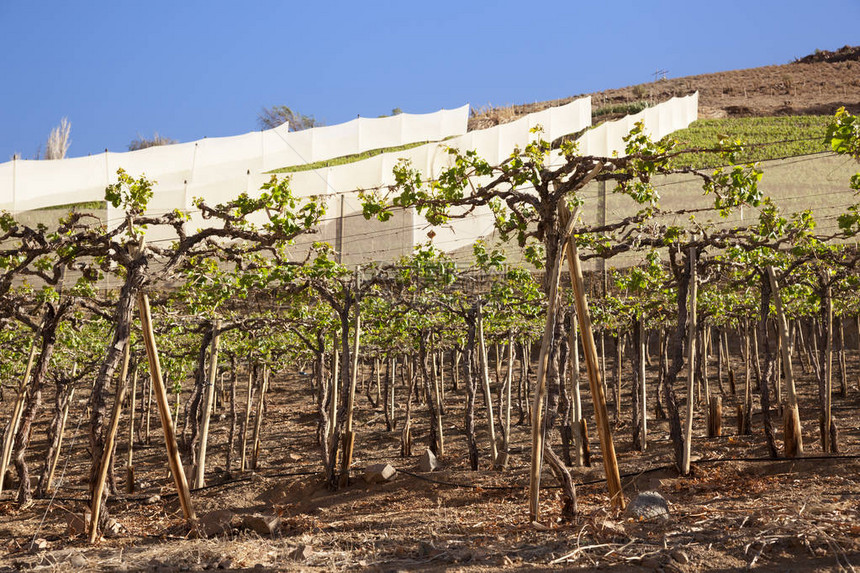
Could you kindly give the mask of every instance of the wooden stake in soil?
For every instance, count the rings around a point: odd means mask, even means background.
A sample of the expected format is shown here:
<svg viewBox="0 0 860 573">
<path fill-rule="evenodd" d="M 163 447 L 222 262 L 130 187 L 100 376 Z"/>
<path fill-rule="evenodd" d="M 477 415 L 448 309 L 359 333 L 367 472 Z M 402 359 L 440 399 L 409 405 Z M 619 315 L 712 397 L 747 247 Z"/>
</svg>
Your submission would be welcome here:
<svg viewBox="0 0 860 573">
<path fill-rule="evenodd" d="M 174 478 L 184 516 L 190 522 L 196 521 L 196 516 L 192 505 L 190 493 L 184 469 L 179 454 L 166 391 L 163 381 L 156 343 L 152 327 L 149 300 L 146 294 L 142 293 L 137 296 L 141 320 L 142 333 L 146 349 L 151 381 L 156 399 L 164 433 L 169 465 Z"/>
<path fill-rule="evenodd" d="M 539 495 L 542 463 L 544 450 L 544 429 L 543 404 L 546 394 L 546 381 L 549 358 L 553 337 L 558 299 L 558 286 L 562 262 L 565 252 L 564 248 L 570 234 L 575 217 L 571 217 L 566 223 L 564 233 L 561 238 L 561 243 L 550 274 L 546 278 L 549 283 L 549 297 L 547 304 L 545 326 L 538 362 L 537 378 L 532 410 L 532 458 L 530 474 L 529 505 L 530 520 L 534 522 L 538 521 L 540 517 Z M 482 355 L 486 356 L 483 352 L 483 337 L 481 336 L 481 343 Z M 480 311 L 478 322 L 481 329 Z"/>
<path fill-rule="evenodd" d="M 265 397 L 268 388 L 269 380 L 269 370 L 268 366 L 264 365 L 262 383 L 259 393 L 253 438 L 253 443 L 251 455 L 251 469 L 256 471 L 258 466 L 258 459 L 260 451 L 261 439 L 261 432 L 263 409 Z"/>
<path fill-rule="evenodd" d="M 824 330 L 826 338 L 824 342 L 825 346 L 824 362 L 824 400 L 821 424 L 821 433 L 823 450 L 825 454 L 829 453 L 833 453 L 833 447 L 831 431 L 832 421 L 832 351 L 833 329 L 833 314 L 831 288 L 828 284 L 825 293 L 825 321 Z"/>
<path fill-rule="evenodd" d="M 68 418 L 69 410 L 74 398 L 75 388 L 71 388 L 65 406 L 64 404 L 60 425 L 58 431 L 57 446 L 52 459 L 46 481 L 45 492 L 51 491 L 56 468 L 58 463 L 63 441 L 65 428 Z"/>
<path fill-rule="evenodd" d="M 721 437 L 722 417 L 722 397 L 717 395 L 712 395 L 709 400 L 708 421 L 708 438 Z"/>
<path fill-rule="evenodd" d="M 126 466 L 127 472 L 126 487 L 127 493 L 134 493 L 135 489 L 135 484 L 133 460 L 134 440 L 134 418 L 136 402 L 136 397 L 138 372 L 136 367 L 132 374 L 132 384 L 130 396 L 129 413 L 128 443 L 127 462 Z"/>
<path fill-rule="evenodd" d="M 252 396 L 254 380 L 254 368 L 249 355 L 248 364 L 248 385 L 246 395 L 245 409 L 244 416 L 244 421 L 242 427 L 241 453 L 240 466 L 240 471 L 243 472 L 247 470 L 247 441 L 248 429 L 250 422 Z"/>
<path fill-rule="evenodd" d="M 582 405 L 579 378 L 579 370 L 580 366 L 579 351 L 577 340 L 577 323 L 575 313 L 571 313 L 569 336 L 570 358 L 569 364 L 570 370 L 569 377 L 571 384 L 572 407 L 571 412 L 571 423 L 573 432 L 574 452 L 574 464 L 581 467 L 584 463 L 584 456 L 587 446 L 583 429 Z"/>
<path fill-rule="evenodd" d="M 359 349 L 361 330 L 361 319 L 360 306 L 356 300 L 355 307 L 355 325 L 352 354 L 352 362 L 350 376 L 350 384 L 347 398 L 345 424 L 342 440 L 342 457 L 340 481 L 340 487 L 346 487 L 349 483 L 349 471 L 352 461 L 355 438 L 353 427 L 353 417 L 356 387 L 359 367 Z M 358 292 L 359 284 L 359 277 L 358 270 L 356 270 L 356 292 Z"/>
<path fill-rule="evenodd" d="M 212 333 L 206 391 L 204 399 L 198 455 L 198 462 L 195 475 L 194 488 L 204 487 L 205 483 L 204 476 L 211 414 L 213 406 L 218 363 L 218 356 L 220 332 L 220 319 L 214 319 L 212 327 Z"/>
<path fill-rule="evenodd" d="M 613 507 L 623 509 L 626 504 L 621 485 L 618 465 L 608 417 L 604 387 L 600 375 L 600 369 L 583 282 L 581 266 L 575 241 L 571 239 L 567 246 L 567 257 L 576 306 L 576 313 L 579 324 L 595 415 L 595 420 L 598 431 L 609 493 Z M 569 216 L 569 211 L 565 208 L 561 211 Z M 588 438 L 584 435 L 584 442 Z"/>
<path fill-rule="evenodd" d="M 24 376 L 19 387 L 11 419 L 3 441 L 2 452 L 0 460 L 0 492 L 2 492 L 9 463 L 11 459 L 12 449 L 14 437 L 17 432 L 29 381 L 37 350 L 37 337 L 34 336 L 29 355 L 27 365 Z"/>
<path fill-rule="evenodd" d="M 492 396 L 489 384 L 489 371 L 488 358 L 484 336 L 482 312 L 482 307 L 479 303 L 477 320 L 479 347 L 481 358 L 481 364 L 482 386 L 487 413 L 489 433 L 491 445 L 492 467 L 496 469 L 498 458 L 498 445 L 496 441 L 495 427 L 492 400 Z"/>
<path fill-rule="evenodd" d="M 689 290 L 690 308 L 688 326 L 688 346 L 687 350 L 688 368 L 686 416 L 684 430 L 684 444 L 681 473 L 689 476 L 690 467 L 694 401 L 695 377 L 695 347 L 697 324 L 697 287 L 696 264 L 696 252 L 695 247 L 691 246 L 689 252 L 690 269 Z"/>
<path fill-rule="evenodd" d="M 91 502 L 91 516 L 89 524 L 88 539 L 90 544 L 95 543 L 98 532 L 98 526 L 103 493 L 107 475 L 111 465 L 111 460 L 118 430 L 120 416 L 127 386 L 126 381 L 130 356 L 130 340 L 126 339 L 120 376 L 116 395 L 100 465 L 98 477 Z"/>
<path fill-rule="evenodd" d="M 644 322 L 644 315 L 638 320 L 638 327 L 640 332 L 639 341 L 639 358 L 638 362 L 639 370 L 637 374 L 639 378 L 640 401 L 641 411 L 640 417 L 641 425 L 641 450 L 645 451 L 647 447 L 647 403 L 646 380 L 646 345 L 647 335 Z"/>
<path fill-rule="evenodd" d="M 785 375 L 787 406 L 784 415 L 784 440 L 786 457 L 796 457 L 803 454 L 803 444 L 796 389 L 792 371 L 791 350 L 787 329 L 786 319 L 773 267 L 768 265 L 767 271 L 777 315 L 777 324 L 781 343 L 782 361 Z"/>
</svg>

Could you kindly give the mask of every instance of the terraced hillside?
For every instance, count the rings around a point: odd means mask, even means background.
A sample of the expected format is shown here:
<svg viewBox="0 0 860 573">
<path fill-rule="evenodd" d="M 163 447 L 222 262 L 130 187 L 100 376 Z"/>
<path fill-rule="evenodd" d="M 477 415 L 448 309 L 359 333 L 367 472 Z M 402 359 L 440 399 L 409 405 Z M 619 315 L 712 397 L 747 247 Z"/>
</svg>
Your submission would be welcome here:
<svg viewBox="0 0 860 573">
<path fill-rule="evenodd" d="M 676 96 L 699 91 L 700 118 L 712 118 L 790 115 L 829 115 L 842 105 L 854 113 L 860 112 L 860 46 L 847 46 L 834 52 L 820 51 L 787 64 L 659 80 L 654 82 L 606 90 L 592 94 L 595 110 L 605 109 L 610 110 L 639 102 L 658 102 Z M 480 110 L 470 120 L 470 129 L 479 129 L 513 120 L 520 116 L 547 107 L 561 104 L 582 96 L 574 95 L 566 99 Z M 615 114 L 607 114 L 600 119 L 612 118 Z"/>
</svg>

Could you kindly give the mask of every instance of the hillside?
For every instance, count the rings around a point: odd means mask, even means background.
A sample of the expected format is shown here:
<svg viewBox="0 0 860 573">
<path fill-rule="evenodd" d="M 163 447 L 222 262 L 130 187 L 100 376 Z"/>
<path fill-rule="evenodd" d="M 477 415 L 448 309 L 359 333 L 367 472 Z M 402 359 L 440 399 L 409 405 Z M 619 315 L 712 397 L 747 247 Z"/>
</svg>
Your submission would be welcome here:
<svg viewBox="0 0 860 573">
<path fill-rule="evenodd" d="M 748 117 L 832 114 L 839 106 L 844 106 L 854 113 L 860 112 L 860 46 L 846 46 L 834 52 L 820 51 L 786 64 L 667 79 L 588 94 L 580 94 L 564 99 L 480 110 L 470 118 L 469 129 L 480 129 L 511 121 L 523 115 L 549 107 L 566 103 L 584 95 L 592 95 L 595 110 L 642 101 L 657 102 L 699 91 L 700 118 Z"/>
</svg>

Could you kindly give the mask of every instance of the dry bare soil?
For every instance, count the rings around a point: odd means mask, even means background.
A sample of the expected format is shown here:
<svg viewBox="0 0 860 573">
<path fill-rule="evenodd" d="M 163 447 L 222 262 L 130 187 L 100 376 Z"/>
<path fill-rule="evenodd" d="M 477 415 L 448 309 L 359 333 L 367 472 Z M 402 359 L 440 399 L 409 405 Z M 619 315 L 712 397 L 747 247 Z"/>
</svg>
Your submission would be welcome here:
<svg viewBox="0 0 860 573">
<path fill-rule="evenodd" d="M 667 79 L 590 94 L 594 108 L 641 101 L 660 102 L 675 96 L 682 96 L 699 91 L 699 117 L 706 118 L 788 115 L 828 115 L 843 105 L 854 114 L 860 113 L 860 47 L 845 47 L 834 52 L 822 51 L 786 64 Z M 522 105 L 514 105 L 482 110 L 470 119 L 470 129 L 480 129 L 510 121 L 522 115 L 571 101 L 581 96 L 559 100 Z M 600 119 L 611 119 L 618 116 L 606 115 Z"/>
<path fill-rule="evenodd" d="M 822 456 L 817 433 L 817 389 L 811 373 L 799 376 L 806 459 L 769 460 L 759 415 L 754 416 L 753 436 L 740 436 L 735 432 L 734 401 L 726 382 L 724 436 L 714 439 L 704 438 L 704 420 L 697 413 L 692 477 L 679 477 L 673 466 L 666 422 L 651 420 L 647 453 L 632 452 L 629 423 L 628 385 L 622 415 L 614 430 L 626 496 L 655 489 L 669 501 L 671 518 L 661 522 L 638 521 L 609 508 L 597 438 L 592 435 L 593 467 L 574 469 L 580 511 L 574 521 L 562 521 L 557 487 L 549 474 L 544 479 L 541 525 L 529 523 L 526 496 L 530 441 L 527 425 L 514 428 L 510 467 L 503 471 L 490 471 L 485 418 L 478 417 L 482 460 L 479 472 L 469 471 L 462 428 L 464 396 L 448 388 L 443 469 L 426 475 L 416 470 L 428 431 L 426 406 L 416 406 L 414 457 L 400 458 L 399 430 L 385 431 L 382 411 L 360 397 L 356 457 L 350 485 L 335 492 L 323 486 L 315 437 L 316 416 L 304 376 L 275 377 L 263 429 L 260 471 L 229 476 L 223 472 L 227 432 L 226 407 L 216 416 L 207 488 L 193 492 L 195 510 L 207 523 L 225 523 L 222 534 L 198 539 L 184 522 L 167 468 L 160 430 L 153 430 L 151 445 L 139 445 L 135 456 L 139 492 L 114 496 L 109 503 L 110 514 L 120 524 L 119 533 L 90 547 L 82 536 L 69 533 L 69 516 L 84 510 L 88 461 L 82 400 L 72 413 L 62 460 L 65 478 L 54 500 L 42 499 L 29 508 L 19 510 L 7 492 L 0 502 L 0 570 L 119 570 L 191 571 L 212 570 L 460 570 L 465 571 L 581 569 L 688 571 L 754 569 L 765 571 L 841 570 L 860 565 L 860 455 L 858 359 L 851 353 L 848 395 L 834 399 L 842 456 Z M 368 486 L 362 478 L 364 466 L 388 461 L 400 470 L 393 482 Z M 271 535 L 262 535 L 242 525 L 243 516 L 256 513 L 281 518 Z M 44 453 L 46 422 L 37 425 L 32 461 L 37 464 Z M 122 461 L 116 465 L 120 489 L 124 488 Z M 124 443 L 116 454 L 124 461 Z"/>
</svg>

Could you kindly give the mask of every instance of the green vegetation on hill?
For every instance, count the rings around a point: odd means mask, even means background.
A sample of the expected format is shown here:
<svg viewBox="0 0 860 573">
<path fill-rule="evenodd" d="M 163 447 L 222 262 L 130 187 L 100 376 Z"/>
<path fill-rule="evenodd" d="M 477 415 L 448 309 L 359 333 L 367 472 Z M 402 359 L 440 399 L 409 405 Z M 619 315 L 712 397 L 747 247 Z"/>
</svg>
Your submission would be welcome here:
<svg viewBox="0 0 860 573">
<path fill-rule="evenodd" d="M 680 142 L 682 147 L 697 148 L 714 148 L 721 138 L 727 143 L 738 140 L 743 144 L 743 150 L 738 157 L 738 161 L 753 162 L 819 153 L 829 150 L 824 141 L 827 126 L 832 120 L 832 116 L 790 116 L 708 119 L 695 121 L 686 129 L 675 132 L 671 136 Z M 696 168 L 707 168 L 719 166 L 719 158 L 713 154 L 700 153 L 679 158 L 678 164 L 689 164 Z"/>
<path fill-rule="evenodd" d="M 352 163 L 371 158 L 382 153 L 389 153 L 402 151 L 414 148 L 432 142 L 426 141 L 422 141 L 398 146 L 375 149 L 356 154 L 352 154 L 338 157 L 327 160 L 275 169 L 267 173 L 292 173 L 319 169 Z"/>
<path fill-rule="evenodd" d="M 107 201 L 88 201 L 89 202 L 66 203 L 68 204 L 54 205 L 45 207 L 34 210 L 36 211 L 65 210 L 74 210 L 79 212 L 84 211 L 92 211 L 105 210 L 107 207 Z"/>
<path fill-rule="evenodd" d="M 592 113 L 592 117 L 595 118 L 601 117 L 607 115 L 614 115 L 619 114 L 630 115 L 638 113 L 651 106 L 647 101 L 635 101 L 637 102 L 609 105 L 598 108 Z"/>
</svg>

